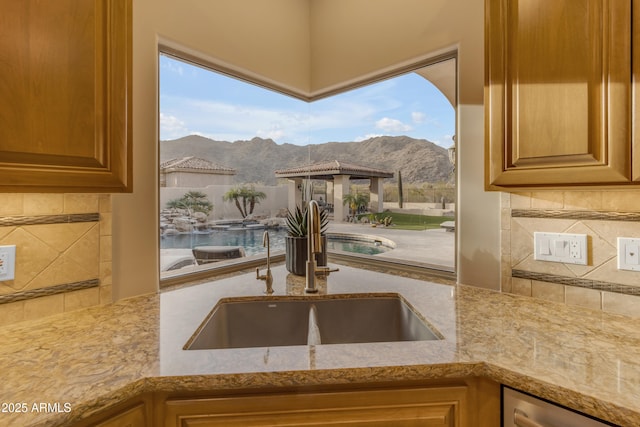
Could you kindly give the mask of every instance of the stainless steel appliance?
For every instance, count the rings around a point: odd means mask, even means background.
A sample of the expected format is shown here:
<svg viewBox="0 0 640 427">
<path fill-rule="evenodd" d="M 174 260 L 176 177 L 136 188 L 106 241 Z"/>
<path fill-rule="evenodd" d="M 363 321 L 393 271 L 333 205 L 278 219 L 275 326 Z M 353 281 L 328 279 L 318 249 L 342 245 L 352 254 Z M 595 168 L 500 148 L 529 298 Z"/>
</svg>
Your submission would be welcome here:
<svg viewBox="0 0 640 427">
<path fill-rule="evenodd" d="M 502 408 L 503 427 L 609 427 L 613 425 L 606 423 L 594 419 L 582 414 L 520 392 L 507 387 L 503 387 Z"/>
</svg>

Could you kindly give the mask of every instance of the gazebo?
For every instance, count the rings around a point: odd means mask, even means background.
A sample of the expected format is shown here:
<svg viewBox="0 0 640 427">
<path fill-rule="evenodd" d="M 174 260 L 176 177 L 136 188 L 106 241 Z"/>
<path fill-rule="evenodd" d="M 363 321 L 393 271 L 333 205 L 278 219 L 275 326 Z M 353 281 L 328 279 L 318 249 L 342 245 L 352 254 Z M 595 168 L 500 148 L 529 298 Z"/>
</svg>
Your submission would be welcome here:
<svg viewBox="0 0 640 427">
<path fill-rule="evenodd" d="M 335 160 L 327 162 L 304 165 L 288 169 L 276 170 L 274 175 L 278 178 L 288 178 L 288 198 L 289 210 L 293 211 L 295 207 L 301 205 L 303 197 L 302 183 L 304 179 L 314 179 L 327 181 L 327 202 L 334 205 L 334 220 L 341 222 L 346 218 L 345 209 L 343 205 L 343 196 L 349 194 L 350 188 L 349 183 L 351 179 L 367 179 L 371 182 L 369 187 L 370 195 L 369 209 L 374 212 L 383 212 L 383 179 L 394 177 L 394 173 Z"/>
</svg>

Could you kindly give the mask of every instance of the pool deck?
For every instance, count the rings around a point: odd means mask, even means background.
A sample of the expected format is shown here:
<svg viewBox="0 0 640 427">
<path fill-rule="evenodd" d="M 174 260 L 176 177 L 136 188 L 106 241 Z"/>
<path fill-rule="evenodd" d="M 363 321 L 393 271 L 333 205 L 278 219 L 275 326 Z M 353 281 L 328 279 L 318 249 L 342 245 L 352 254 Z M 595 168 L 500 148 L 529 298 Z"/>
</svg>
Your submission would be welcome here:
<svg viewBox="0 0 640 427">
<path fill-rule="evenodd" d="M 330 222 L 327 232 L 363 234 L 382 237 L 393 241 L 396 245 L 396 249 L 374 256 L 391 260 L 400 260 L 438 266 L 453 271 L 455 267 L 455 233 L 441 228 L 421 231 L 395 229 L 394 227 L 373 227 L 368 224 L 359 224 Z"/>
</svg>

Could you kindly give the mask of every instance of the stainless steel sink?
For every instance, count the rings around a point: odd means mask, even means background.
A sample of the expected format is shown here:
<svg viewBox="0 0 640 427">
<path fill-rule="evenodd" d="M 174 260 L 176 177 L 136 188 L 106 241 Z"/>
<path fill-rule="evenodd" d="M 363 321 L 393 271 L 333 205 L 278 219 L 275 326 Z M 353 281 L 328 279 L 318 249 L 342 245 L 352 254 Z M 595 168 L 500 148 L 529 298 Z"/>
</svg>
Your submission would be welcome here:
<svg viewBox="0 0 640 427">
<path fill-rule="evenodd" d="M 356 295 L 335 295 L 300 299 L 271 297 L 258 300 L 251 298 L 244 299 L 221 300 L 214 308 L 184 347 L 188 350 L 307 345 L 351 343 L 436 340 L 440 338 L 432 330 L 398 294 L 388 294 L 360 296 Z"/>
</svg>

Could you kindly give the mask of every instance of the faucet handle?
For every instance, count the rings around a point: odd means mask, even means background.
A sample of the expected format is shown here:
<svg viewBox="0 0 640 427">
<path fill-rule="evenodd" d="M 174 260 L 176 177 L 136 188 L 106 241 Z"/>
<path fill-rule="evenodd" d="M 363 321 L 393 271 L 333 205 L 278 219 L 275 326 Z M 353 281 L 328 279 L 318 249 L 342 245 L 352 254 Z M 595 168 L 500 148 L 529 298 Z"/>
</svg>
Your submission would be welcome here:
<svg viewBox="0 0 640 427">
<path fill-rule="evenodd" d="M 327 266 L 320 266 L 316 268 L 315 273 L 318 274 L 325 274 L 327 275 L 332 272 L 338 272 L 339 270 L 339 268 L 331 268 Z"/>
</svg>

